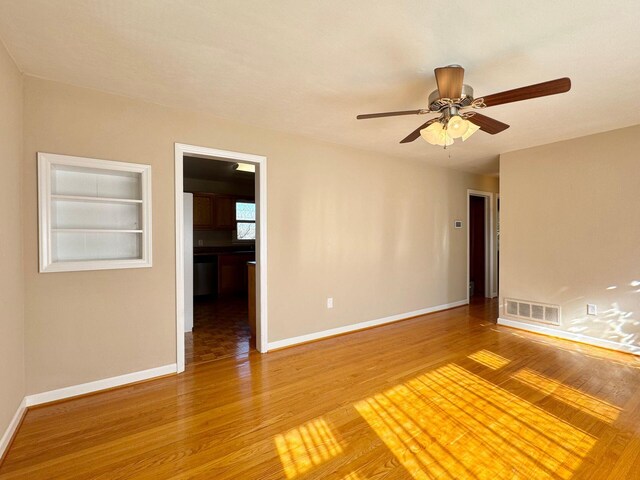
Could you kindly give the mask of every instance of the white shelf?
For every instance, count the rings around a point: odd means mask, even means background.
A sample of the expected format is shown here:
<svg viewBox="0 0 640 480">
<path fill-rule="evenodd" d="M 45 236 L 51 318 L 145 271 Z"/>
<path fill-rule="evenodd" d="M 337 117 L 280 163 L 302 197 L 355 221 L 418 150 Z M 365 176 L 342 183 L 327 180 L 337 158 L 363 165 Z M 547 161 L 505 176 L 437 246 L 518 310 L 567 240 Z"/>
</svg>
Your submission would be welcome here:
<svg viewBox="0 0 640 480">
<path fill-rule="evenodd" d="M 58 233 L 62 232 L 77 233 L 143 233 L 143 230 L 134 230 L 112 229 L 90 229 L 68 228 L 52 228 L 50 231 Z"/>
<path fill-rule="evenodd" d="M 51 197 L 54 200 L 72 201 L 85 202 L 108 203 L 127 203 L 142 204 L 144 200 L 138 199 L 117 198 L 103 197 L 80 196 L 78 195 L 70 195 L 52 194 Z"/>
<path fill-rule="evenodd" d="M 40 233 L 40 272 L 51 272 L 151 267 L 151 166 L 145 165 L 43 153 L 38 153 L 38 181 Z"/>
</svg>

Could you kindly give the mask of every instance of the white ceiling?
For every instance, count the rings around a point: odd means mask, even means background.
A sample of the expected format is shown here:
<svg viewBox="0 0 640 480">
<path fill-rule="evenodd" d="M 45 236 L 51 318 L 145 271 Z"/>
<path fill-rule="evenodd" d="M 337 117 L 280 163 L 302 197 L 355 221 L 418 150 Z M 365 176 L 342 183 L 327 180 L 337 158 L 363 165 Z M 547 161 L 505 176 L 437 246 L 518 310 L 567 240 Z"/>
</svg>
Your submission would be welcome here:
<svg viewBox="0 0 640 480">
<path fill-rule="evenodd" d="M 609 1 L 595 0 L 478 1 L 268 0 L 150 0 L 144 1 L 0 0 L 0 36 L 24 73 L 164 104 L 197 110 L 259 126 L 306 135 L 323 140 L 470 171 L 496 173 L 499 153 L 640 123 L 640 3 L 636 0 Z M 465 82 L 473 86 L 477 96 L 566 76 L 572 77 L 573 89 L 567 94 L 494 107 L 483 113 L 510 124 L 511 128 L 495 137 L 480 132 L 463 144 L 458 142 L 446 151 L 420 140 L 402 146 L 397 142 L 427 119 L 415 116 L 356 121 L 356 114 L 426 107 L 428 93 L 435 88 L 433 67 L 459 63 L 466 68 Z"/>
</svg>

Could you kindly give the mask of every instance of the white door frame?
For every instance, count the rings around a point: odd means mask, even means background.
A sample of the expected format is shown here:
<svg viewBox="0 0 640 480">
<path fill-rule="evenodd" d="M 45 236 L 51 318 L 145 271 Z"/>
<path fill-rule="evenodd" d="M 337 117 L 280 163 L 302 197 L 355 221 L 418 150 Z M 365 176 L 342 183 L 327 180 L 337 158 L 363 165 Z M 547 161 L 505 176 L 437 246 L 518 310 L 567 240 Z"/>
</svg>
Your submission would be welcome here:
<svg viewBox="0 0 640 480">
<path fill-rule="evenodd" d="M 494 249 L 495 255 L 495 279 L 493 287 L 492 297 L 498 297 L 499 293 L 499 266 L 498 259 L 499 261 L 498 248 L 498 233 L 499 211 L 499 205 L 500 193 L 495 193 L 495 207 L 494 211 L 496 216 L 495 217 L 495 233 L 494 231 L 495 241 Z"/>
<path fill-rule="evenodd" d="M 257 319 L 256 324 L 256 345 L 258 352 L 266 353 L 268 348 L 267 335 L 267 222 L 267 158 L 262 156 L 177 143 L 175 143 L 175 187 L 176 275 L 176 355 L 177 373 L 183 372 L 185 368 L 184 319 L 184 267 L 183 256 L 184 252 L 183 197 L 183 155 L 189 155 L 233 162 L 251 163 L 256 165 L 256 170 L 255 195 L 257 207 L 256 230 L 256 267 L 257 271 L 256 294 L 257 301 L 256 310 Z"/>
<path fill-rule="evenodd" d="M 485 197 L 485 289 L 484 296 L 491 299 L 495 296 L 495 260 L 494 249 L 495 243 L 494 220 L 494 193 L 469 189 L 467 191 L 467 229 L 466 236 L 467 252 L 466 269 L 467 273 L 466 278 L 466 292 L 467 303 L 470 299 L 469 293 L 470 271 L 469 265 L 470 257 L 470 196 L 476 196 Z"/>
</svg>

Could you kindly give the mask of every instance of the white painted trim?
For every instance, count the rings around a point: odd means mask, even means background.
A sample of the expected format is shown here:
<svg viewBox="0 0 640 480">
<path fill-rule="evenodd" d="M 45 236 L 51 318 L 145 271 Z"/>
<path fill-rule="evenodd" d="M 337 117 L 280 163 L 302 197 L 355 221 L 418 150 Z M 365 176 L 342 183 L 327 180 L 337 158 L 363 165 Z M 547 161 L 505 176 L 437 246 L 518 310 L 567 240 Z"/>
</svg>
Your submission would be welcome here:
<svg viewBox="0 0 640 480">
<path fill-rule="evenodd" d="M 259 298 L 259 306 L 256 310 L 257 319 L 256 326 L 257 350 L 262 353 L 268 352 L 268 306 L 267 283 L 267 187 L 267 157 L 262 157 L 258 164 L 259 168 L 257 169 L 258 181 L 256 185 L 257 192 L 255 196 L 258 200 L 257 235 L 257 240 L 258 248 L 256 262 L 257 275 L 259 279 L 256 289 L 256 294 Z"/>
<path fill-rule="evenodd" d="M 267 243 L 267 157 L 258 155 L 216 149 L 185 144 L 175 143 L 175 186 L 176 278 L 176 361 L 178 374 L 185 370 L 184 333 L 184 266 L 183 257 L 184 253 L 183 210 L 183 158 L 185 154 L 226 161 L 252 163 L 257 165 L 256 172 L 257 177 L 255 197 L 257 204 L 256 261 L 257 277 L 256 294 L 259 301 L 256 310 L 257 317 L 256 328 L 256 345 L 258 352 L 267 353 L 268 346 Z"/>
<path fill-rule="evenodd" d="M 0 460 L 2 459 L 12 439 L 15 434 L 18 427 L 23 417 L 26 412 L 26 398 L 23 398 L 17 410 L 9 424 L 6 429 L 0 440 Z"/>
<path fill-rule="evenodd" d="M 409 318 L 432 313 L 469 304 L 467 300 L 461 300 L 455 302 L 422 309 L 372 320 L 335 328 L 313 333 L 271 342 L 268 345 L 269 350 L 287 347 L 302 343 L 360 330 L 404 320 Z"/>
<path fill-rule="evenodd" d="M 495 193 L 494 216 L 494 236 L 495 240 L 493 252 L 494 252 L 495 270 L 494 284 L 492 286 L 492 298 L 498 297 L 499 281 L 499 266 L 498 237 L 499 206 L 500 193 Z"/>
<path fill-rule="evenodd" d="M 121 386 L 170 374 L 176 373 L 176 364 L 171 364 L 163 366 L 113 377 L 90 382 L 31 395 L 26 396 L 26 406 L 29 407 L 41 404 L 73 397 Z"/>
<path fill-rule="evenodd" d="M 104 379 L 45 392 L 24 397 L 12 419 L 6 429 L 0 440 L 0 459 L 2 458 L 22 419 L 25 413 L 27 408 L 41 404 L 61 400 L 99 391 L 155 378 L 177 372 L 177 368 L 176 364 L 171 364 L 163 366 Z"/>
<path fill-rule="evenodd" d="M 640 355 L 640 346 L 635 346 L 579 334 L 556 329 L 540 325 L 536 325 L 503 318 L 497 318 L 498 325 L 510 327 L 559 338 L 613 350 L 629 353 L 636 355 Z"/>
<path fill-rule="evenodd" d="M 38 166 L 38 208 L 39 230 L 39 272 L 44 273 L 112 269 L 139 268 L 152 267 L 152 210 L 151 169 L 150 165 L 55 154 L 42 152 L 38 152 L 37 156 Z M 89 260 L 62 262 L 53 262 L 52 257 L 52 247 L 51 232 L 60 230 L 51 228 L 51 198 L 61 199 L 66 197 L 78 201 L 115 203 L 140 203 L 142 216 L 140 230 L 131 230 L 130 233 L 140 233 L 142 245 L 142 258 L 136 259 Z M 51 190 L 51 170 L 53 165 L 62 165 L 102 170 L 139 173 L 141 177 L 141 199 L 137 200 L 90 197 L 63 195 L 52 195 Z M 115 232 L 118 230 L 96 229 L 63 229 L 69 231 L 106 232 Z"/>
<path fill-rule="evenodd" d="M 466 262 L 466 291 L 467 303 L 470 301 L 469 294 L 470 271 L 469 267 L 470 255 L 470 243 L 469 239 L 470 233 L 470 196 L 480 196 L 486 198 L 485 207 L 485 218 L 486 230 L 485 234 L 486 238 L 485 253 L 485 297 L 490 298 L 494 298 L 495 282 L 495 271 L 496 267 L 494 257 L 495 234 L 494 219 L 494 193 L 470 189 L 467 189 L 467 217 L 466 240 L 467 259 Z"/>
<path fill-rule="evenodd" d="M 175 215 L 176 275 L 176 359 L 177 374 L 185 371 L 185 364 L 184 313 L 184 291 L 185 287 L 184 282 L 184 209 L 183 192 L 184 188 L 183 181 L 183 154 L 185 150 L 176 142 L 174 149 L 175 201 Z"/>
</svg>

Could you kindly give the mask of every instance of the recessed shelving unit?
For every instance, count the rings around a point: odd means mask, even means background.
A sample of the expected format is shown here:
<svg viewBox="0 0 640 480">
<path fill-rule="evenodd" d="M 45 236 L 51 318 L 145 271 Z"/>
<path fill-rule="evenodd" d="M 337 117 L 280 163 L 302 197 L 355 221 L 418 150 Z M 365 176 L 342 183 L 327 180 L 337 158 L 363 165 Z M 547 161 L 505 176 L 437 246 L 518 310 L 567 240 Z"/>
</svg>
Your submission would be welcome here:
<svg viewBox="0 0 640 480">
<path fill-rule="evenodd" d="M 102 160 L 45 153 L 38 153 L 40 245 L 40 272 L 51 272 L 151 267 L 151 167 L 147 165 Z"/>
</svg>

